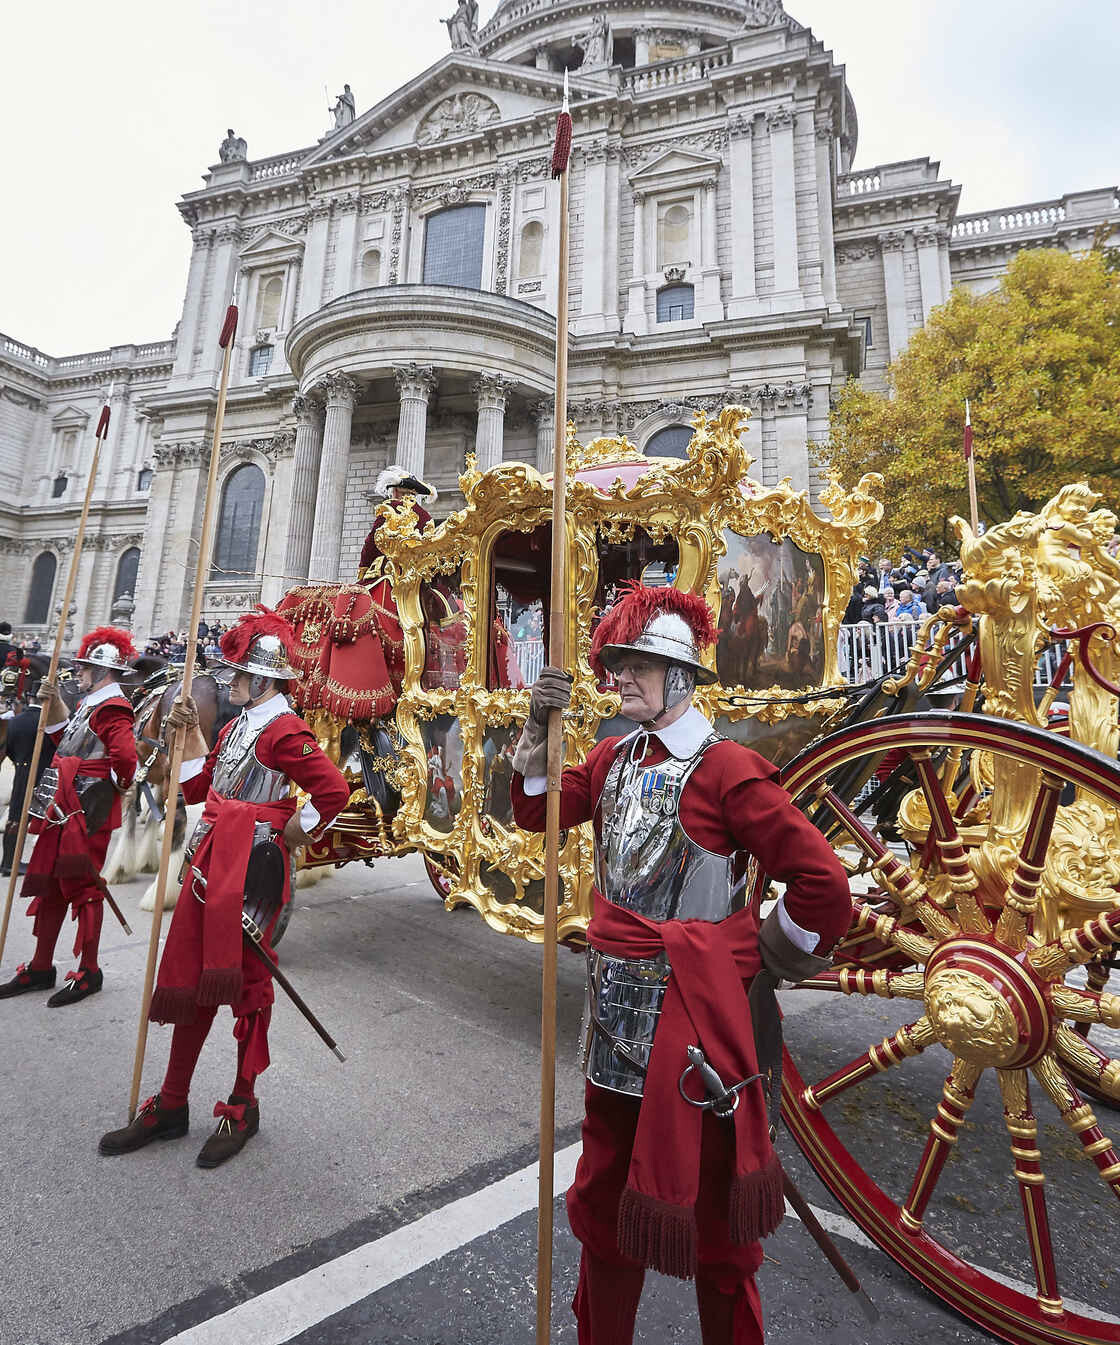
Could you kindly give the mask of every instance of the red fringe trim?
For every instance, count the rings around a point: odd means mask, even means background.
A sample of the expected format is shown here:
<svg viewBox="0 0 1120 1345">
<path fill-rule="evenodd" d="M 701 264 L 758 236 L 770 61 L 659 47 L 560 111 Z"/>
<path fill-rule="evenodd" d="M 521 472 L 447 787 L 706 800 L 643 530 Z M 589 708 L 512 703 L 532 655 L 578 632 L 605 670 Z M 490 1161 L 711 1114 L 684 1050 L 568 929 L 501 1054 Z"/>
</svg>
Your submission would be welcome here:
<svg viewBox="0 0 1120 1345">
<path fill-rule="evenodd" d="M 149 1019 L 155 1022 L 180 1025 L 193 1024 L 197 1018 L 198 1004 L 195 991 L 189 988 L 177 988 L 157 987 L 153 994 L 149 1009 Z"/>
<path fill-rule="evenodd" d="M 242 992 L 243 975 L 241 967 L 232 968 L 210 968 L 203 970 L 199 981 L 196 998 L 200 1006 L 211 1006 L 236 1003 Z"/>
<path fill-rule="evenodd" d="M 761 1170 L 736 1176 L 731 1186 L 729 1220 L 732 1241 L 747 1245 L 773 1233 L 784 1216 L 784 1196 L 781 1164 L 776 1155 L 772 1155 L 767 1164 Z"/>
<path fill-rule="evenodd" d="M 628 1185 L 622 1193 L 618 1217 L 618 1247 L 624 1256 L 649 1268 L 680 1279 L 695 1278 L 697 1264 L 697 1227 L 694 1209 L 665 1202 L 637 1191 Z"/>
</svg>

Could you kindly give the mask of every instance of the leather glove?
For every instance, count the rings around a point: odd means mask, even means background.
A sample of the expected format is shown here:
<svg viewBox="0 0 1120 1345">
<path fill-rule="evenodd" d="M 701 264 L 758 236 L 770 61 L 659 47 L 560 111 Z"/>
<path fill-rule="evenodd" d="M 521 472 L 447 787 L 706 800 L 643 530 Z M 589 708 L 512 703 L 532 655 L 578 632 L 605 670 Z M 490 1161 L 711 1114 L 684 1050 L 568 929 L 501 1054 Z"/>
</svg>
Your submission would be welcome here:
<svg viewBox="0 0 1120 1345">
<path fill-rule="evenodd" d="M 571 698 L 572 680 L 571 676 L 563 670 L 550 666 L 544 666 L 531 690 L 530 705 L 530 718 L 536 723 L 547 727 L 549 712 L 554 709 L 565 710 L 569 707 Z"/>
<path fill-rule="evenodd" d="M 177 696 L 166 718 L 165 723 L 168 728 L 174 730 L 182 729 L 187 730 L 197 728 L 199 724 L 199 717 L 196 703 L 193 698 L 189 696 L 185 698 Z"/>
<path fill-rule="evenodd" d="M 59 693 L 57 685 L 44 680 L 41 684 L 38 694 L 38 699 L 42 707 L 43 723 L 47 725 L 59 723 L 69 718 L 70 712 Z"/>
<path fill-rule="evenodd" d="M 312 840 L 311 836 L 303 830 L 298 811 L 288 820 L 283 829 L 283 838 L 288 850 L 292 853 L 305 846 Z"/>
<path fill-rule="evenodd" d="M 530 711 L 514 753 L 513 769 L 525 777 L 542 776 L 547 773 L 547 748 L 548 716 L 551 709 L 566 710 L 570 704 L 572 679 L 565 671 L 552 667 L 544 667 L 531 690 Z"/>
<path fill-rule="evenodd" d="M 778 979 L 797 983 L 808 979 L 831 966 L 832 957 L 822 957 L 799 948 L 787 935 L 780 924 L 779 913 L 776 907 L 763 921 L 759 933 L 760 954 L 764 968 Z"/>
</svg>

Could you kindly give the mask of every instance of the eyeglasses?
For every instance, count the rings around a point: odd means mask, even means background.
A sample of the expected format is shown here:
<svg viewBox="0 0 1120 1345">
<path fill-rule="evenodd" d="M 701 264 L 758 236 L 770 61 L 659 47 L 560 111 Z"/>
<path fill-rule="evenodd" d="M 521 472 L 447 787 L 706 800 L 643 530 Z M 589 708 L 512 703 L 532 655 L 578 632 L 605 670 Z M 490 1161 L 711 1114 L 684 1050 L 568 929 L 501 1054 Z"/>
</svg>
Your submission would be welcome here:
<svg viewBox="0 0 1120 1345">
<path fill-rule="evenodd" d="M 657 662 L 643 656 L 621 656 L 614 661 L 614 670 L 616 677 L 624 672 L 631 676 L 639 677 L 656 670 L 659 666 Z"/>
</svg>

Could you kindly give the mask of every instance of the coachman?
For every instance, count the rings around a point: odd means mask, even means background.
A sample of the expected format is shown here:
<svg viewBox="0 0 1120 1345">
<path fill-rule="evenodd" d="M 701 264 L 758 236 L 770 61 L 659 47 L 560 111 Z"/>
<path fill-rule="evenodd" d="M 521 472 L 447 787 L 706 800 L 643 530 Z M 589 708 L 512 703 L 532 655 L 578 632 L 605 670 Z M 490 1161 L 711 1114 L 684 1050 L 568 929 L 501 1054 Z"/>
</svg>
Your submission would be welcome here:
<svg viewBox="0 0 1120 1345">
<path fill-rule="evenodd" d="M 79 967 L 67 973 L 63 987 L 47 1000 L 48 1007 L 69 1006 L 101 990 L 104 977 L 97 961 L 106 889 L 101 873 L 112 832 L 121 823 L 121 794 L 131 783 L 137 765 L 132 706 L 117 681 L 137 655 L 127 630 L 101 626 L 83 637 L 76 660 L 81 701 L 72 717 L 54 685 L 44 682 L 39 692 L 45 733 L 56 747 L 53 764 L 42 771 L 32 797 L 30 830 L 37 836 L 21 891 L 31 899 L 27 914 L 34 919 L 35 951 L 29 964 L 20 965 L 14 978 L 0 986 L 0 999 L 55 987 L 57 971 L 52 959 L 68 906 L 77 924 L 74 952 Z"/>
<path fill-rule="evenodd" d="M 255 1080 L 269 1065 L 268 1034 L 274 992 L 271 974 L 245 944 L 250 937 L 277 963 L 270 939 L 283 906 L 290 900 L 291 855 L 321 832 L 349 802 L 349 787 L 342 773 L 324 754 L 307 724 L 291 709 L 285 693 L 296 674 L 289 661 L 294 634 L 287 621 L 260 606 L 225 633 L 220 642 L 222 661 L 233 670 L 229 700 L 244 707 L 207 754 L 193 698 L 177 700 L 166 721 L 173 730 L 187 732 L 180 786 L 186 803 L 205 802 L 205 809 L 187 848 L 181 891 L 163 952 L 149 1019 L 174 1025 L 167 1071 L 159 1093 L 145 1101 L 131 1125 L 101 1137 L 100 1153 L 113 1156 L 140 1149 L 154 1140 L 182 1137 L 189 1132 L 189 1089 L 198 1058 L 220 1005 L 232 1007 L 238 1062 L 232 1094 L 213 1108 L 219 1123 L 197 1157 L 198 1166 L 212 1169 L 239 1152 L 260 1127 Z M 291 785 L 310 795 L 299 809 Z"/>
<path fill-rule="evenodd" d="M 615 675 L 623 714 L 638 725 L 632 733 L 598 742 L 583 764 L 562 772 L 561 827 L 594 821 L 596 868 L 593 917 L 589 927 L 583 1148 L 567 1201 L 570 1224 L 583 1249 L 575 1301 L 579 1345 L 630 1345 L 646 1269 L 695 1280 L 703 1345 L 755 1345 L 764 1338 L 755 1273 L 762 1259 L 759 1243 L 783 1217 L 783 1176 L 775 1151 L 748 996 L 758 972 L 800 980 L 826 965 L 823 956 L 849 927 L 851 908 L 847 879 L 830 846 L 790 801 L 769 761 L 719 734 L 692 702 L 695 686 L 715 679 L 700 657 L 717 633 L 704 599 L 675 590 L 634 584 L 605 616 L 595 632 L 590 659 L 598 676 Z M 532 689 L 530 711 L 514 760 L 513 804 L 517 824 L 534 831 L 545 829 L 547 714 L 570 703 L 570 678 L 547 667 Z M 750 856 L 786 890 L 761 927 L 744 897 L 743 871 Z"/>
</svg>

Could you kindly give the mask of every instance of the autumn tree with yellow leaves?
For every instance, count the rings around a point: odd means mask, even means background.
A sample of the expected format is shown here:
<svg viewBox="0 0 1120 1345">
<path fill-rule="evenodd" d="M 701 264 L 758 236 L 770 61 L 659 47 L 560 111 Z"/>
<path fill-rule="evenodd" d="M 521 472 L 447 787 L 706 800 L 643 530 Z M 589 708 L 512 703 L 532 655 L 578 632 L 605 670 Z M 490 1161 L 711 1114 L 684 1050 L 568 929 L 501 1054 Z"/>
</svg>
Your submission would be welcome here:
<svg viewBox="0 0 1120 1345">
<path fill-rule="evenodd" d="M 968 515 L 967 473 L 963 453 L 964 406 L 970 400 L 981 521 L 990 526 L 1022 510 L 1035 510 L 1066 483 L 1086 479 L 1111 508 L 1120 502 L 1120 279 L 1107 249 L 1097 248 L 1079 259 L 1059 250 L 1026 250 L 1016 256 L 997 290 L 980 296 L 958 287 L 887 371 L 892 396 L 878 395 L 852 380 L 842 389 L 831 418 L 831 439 L 822 456 L 844 486 L 852 487 L 864 472 L 880 472 L 885 479 L 885 515 L 875 545 L 944 545 L 954 539 L 948 520 L 953 514 Z"/>
</svg>

